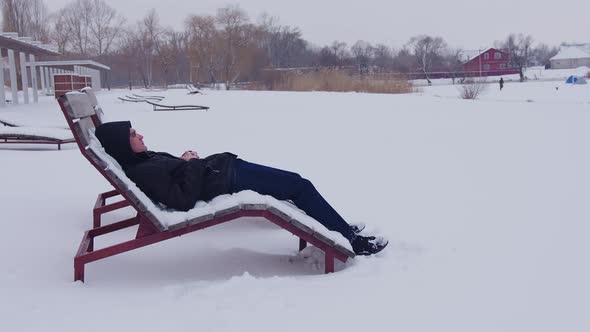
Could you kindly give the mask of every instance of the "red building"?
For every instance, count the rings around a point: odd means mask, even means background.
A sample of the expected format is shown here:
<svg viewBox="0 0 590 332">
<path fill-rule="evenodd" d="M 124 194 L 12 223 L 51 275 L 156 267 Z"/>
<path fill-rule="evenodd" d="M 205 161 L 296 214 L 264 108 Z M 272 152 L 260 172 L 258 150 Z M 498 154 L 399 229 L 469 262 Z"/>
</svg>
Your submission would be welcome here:
<svg viewBox="0 0 590 332">
<path fill-rule="evenodd" d="M 476 53 L 475 56 L 471 56 L 466 59 L 467 61 L 463 65 L 464 76 L 470 77 L 489 76 L 495 76 L 513 74 L 518 74 L 518 68 L 510 67 L 510 59 L 508 53 L 494 48 L 490 48 L 479 54 Z"/>
</svg>

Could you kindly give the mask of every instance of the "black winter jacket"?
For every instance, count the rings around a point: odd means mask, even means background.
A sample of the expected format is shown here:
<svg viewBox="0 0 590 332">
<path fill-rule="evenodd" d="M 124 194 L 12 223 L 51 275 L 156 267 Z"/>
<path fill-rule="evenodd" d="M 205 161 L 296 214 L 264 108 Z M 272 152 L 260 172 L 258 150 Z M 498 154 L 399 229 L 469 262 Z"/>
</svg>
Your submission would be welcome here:
<svg viewBox="0 0 590 332">
<path fill-rule="evenodd" d="M 163 152 L 156 152 L 148 151 L 140 153 L 133 153 L 129 141 L 129 130 L 131 126 L 129 122 L 112 122 L 103 124 L 96 129 L 96 134 L 106 151 L 120 163 L 127 176 L 150 198 L 167 206 L 179 210 L 186 211 L 192 208 L 198 200 L 209 200 L 216 196 L 231 192 L 233 184 L 233 171 L 236 155 L 228 153 L 215 154 L 203 159 L 192 159 L 187 161 Z"/>
</svg>

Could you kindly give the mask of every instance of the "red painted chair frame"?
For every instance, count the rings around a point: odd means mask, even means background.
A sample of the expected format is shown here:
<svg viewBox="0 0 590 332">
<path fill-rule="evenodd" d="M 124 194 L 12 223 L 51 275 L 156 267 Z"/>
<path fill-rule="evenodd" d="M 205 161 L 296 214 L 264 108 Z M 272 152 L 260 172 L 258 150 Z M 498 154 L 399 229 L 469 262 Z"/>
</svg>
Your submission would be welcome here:
<svg viewBox="0 0 590 332">
<path fill-rule="evenodd" d="M 325 252 L 325 273 L 334 272 L 334 258 L 346 263 L 349 257 L 341 252 L 310 234 L 301 230 L 285 219 L 267 210 L 241 209 L 235 212 L 218 216 L 206 221 L 174 230 L 168 230 L 162 231 L 156 228 L 148 219 L 146 215 L 107 174 L 104 170 L 89 157 L 74 127 L 74 123 L 67 113 L 65 103 L 65 97 L 61 96 L 58 101 L 82 154 L 103 176 L 115 189 L 98 195 L 97 201 L 93 210 L 93 228 L 85 232 L 74 260 L 74 281 L 84 281 L 84 270 L 85 264 L 119 254 L 185 234 L 237 219 L 241 217 L 262 217 L 299 237 L 299 249 L 303 250 L 309 242 Z M 135 239 L 100 249 L 94 251 L 94 238 L 99 236 L 140 224 Z M 138 214 L 134 217 L 103 226 L 101 226 L 101 215 L 128 206 L 133 207 Z M 105 199 L 121 195 L 124 200 L 107 205 Z M 93 114 L 92 119 L 96 126 L 100 123 L 97 116 Z"/>
<path fill-rule="evenodd" d="M 55 140 L 40 138 L 20 138 L 16 137 L 6 137 L 0 138 L 0 144 L 53 144 L 57 145 L 59 151 L 61 148 L 61 144 L 73 143 L 76 141 L 73 139 L 59 140 Z"/>
</svg>

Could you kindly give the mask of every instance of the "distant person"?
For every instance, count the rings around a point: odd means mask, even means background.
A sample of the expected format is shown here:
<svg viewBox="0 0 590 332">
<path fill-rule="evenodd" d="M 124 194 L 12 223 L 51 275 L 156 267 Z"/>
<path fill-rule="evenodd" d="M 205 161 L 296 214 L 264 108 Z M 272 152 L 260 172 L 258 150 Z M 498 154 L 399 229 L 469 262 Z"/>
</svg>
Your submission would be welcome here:
<svg viewBox="0 0 590 332">
<path fill-rule="evenodd" d="M 311 182 L 296 173 L 247 162 L 228 152 L 216 154 L 201 159 L 195 151 L 187 151 L 179 158 L 164 152 L 149 151 L 143 141 L 143 136 L 134 130 L 129 121 L 105 123 L 96 128 L 96 135 L 107 153 L 117 160 L 128 177 L 150 198 L 171 208 L 184 211 L 192 209 L 198 200 L 209 200 L 219 195 L 233 193 L 245 190 L 252 190 L 264 195 L 269 195 L 279 200 L 290 200 L 299 208 L 330 230 L 338 232 L 349 240 L 356 255 L 371 255 L 381 251 L 387 246 L 388 242 L 373 236 L 365 236 L 359 235 L 362 228 L 347 223 L 318 192 Z"/>
<path fill-rule="evenodd" d="M 502 77 L 501 78 L 499 81 L 500 92 L 502 90 L 504 85 L 504 81 Z"/>
</svg>

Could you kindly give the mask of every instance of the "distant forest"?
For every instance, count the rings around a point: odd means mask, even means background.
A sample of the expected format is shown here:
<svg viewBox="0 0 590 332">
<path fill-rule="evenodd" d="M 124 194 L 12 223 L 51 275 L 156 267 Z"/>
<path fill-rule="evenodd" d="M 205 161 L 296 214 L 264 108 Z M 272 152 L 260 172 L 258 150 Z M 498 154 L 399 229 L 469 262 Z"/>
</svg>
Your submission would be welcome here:
<svg viewBox="0 0 590 332">
<path fill-rule="evenodd" d="M 228 87 L 243 82 L 261 81 L 265 73 L 272 70 L 342 68 L 360 73 L 407 73 L 441 71 L 453 71 L 462 64 L 464 50 L 450 48 L 442 36 L 415 35 L 397 49 L 383 44 L 373 44 L 360 40 L 351 45 L 339 41 L 323 46 L 314 45 L 305 40 L 297 27 L 282 25 L 277 18 L 264 13 L 254 20 L 238 5 L 229 5 L 219 8 L 214 16 L 195 13 L 184 14 L 184 30 L 178 31 L 162 25 L 155 10 L 148 10 L 141 20 L 130 22 L 103 0 L 75 0 L 58 10 L 50 12 L 43 0 L 0 0 L 2 11 L 2 27 L 4 32 L 15 32 L 43 42 L 55 44 L 65 59 L 91 59 L 110 66 L 111 70 L 108 84 L 113 87 L 133 85 L 148 87 L 190 83 L 226 83 Z M 514 32 L 501 41 L 482 41 L 493 47 L 507 51 L 515 67 L 548 64 L 551 57 L 557 53 L 558 47 L 535 41 L 532 36 Z"/>
</svg>

